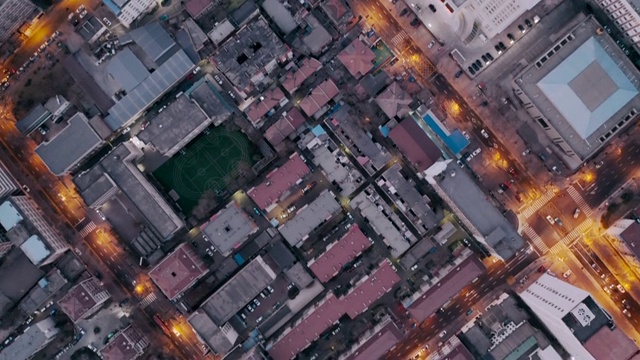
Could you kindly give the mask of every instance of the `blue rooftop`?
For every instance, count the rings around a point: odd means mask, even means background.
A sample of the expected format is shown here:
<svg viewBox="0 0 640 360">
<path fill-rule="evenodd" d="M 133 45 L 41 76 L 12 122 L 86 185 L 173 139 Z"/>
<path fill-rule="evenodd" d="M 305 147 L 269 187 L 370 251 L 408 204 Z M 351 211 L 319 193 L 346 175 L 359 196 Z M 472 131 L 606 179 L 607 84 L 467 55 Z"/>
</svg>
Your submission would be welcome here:
<svg viewBox="0 0 640 360">
<path fill-rule="evenodd" d="M 440 122 L 439 120 L 435 119 L 428 113 L 423 116 L 423 120 L 429 127 L 448 148 L 452 152 L 457 155 L 467 146 L 469 145 L 469 141 L 465 138 L 461 132 L 457 129 L 450 133 L 448 131 Z"/>
</svg>

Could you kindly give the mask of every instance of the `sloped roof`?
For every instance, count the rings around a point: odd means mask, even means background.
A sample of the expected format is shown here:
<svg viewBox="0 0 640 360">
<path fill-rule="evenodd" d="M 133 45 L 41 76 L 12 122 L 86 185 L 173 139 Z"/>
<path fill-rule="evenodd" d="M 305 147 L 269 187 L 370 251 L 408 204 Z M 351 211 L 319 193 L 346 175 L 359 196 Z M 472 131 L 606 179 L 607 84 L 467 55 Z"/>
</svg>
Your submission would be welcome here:
<svg viewBox="0 0 640 360">
<path fill-rule="evenodd" d="M 311 116 L 319 110 L 325 105 L 334 97 L 339 93 L 339 89 L 331 79 L 328 79 L 321 83 L 308 95 L 300 101 L 299 106 L 304 112 L 307 116 Z"/>
<path fill-rule="evenodd" d="M 397 82 L 394 82 L 385 89 L 375 100 L 378 105 L 389 118 L 393 118 L 397 116 L 401 118 L 405 116 L 410 110 L 409 105 L 413 100 L 406 91 L 403 90 Z"/>
<path fill-rule="evenodd" d="M 290 135 L 298 128 L 303 125 L 305 121 L 304 117 L 297 108 L 293 107 L 286 112 L 280 119 L 265 131 L 264 136 L 274 147 L 281 143 L 284 139 Z"/>
<path fill-rule="evenodd" d="M 252 123 L 258 122 L 263 116 L 277 105 L 278 105 L 281 100 L 285 98 L 285 95 L 279 87 L 263 92 L 263 100 L 256 101 L 246 108 L 244 112 Z"/>
<path fill-rule="evenodd" d="M 300 179 L 310 172 L 308 167 L 296 152 L 294 153 L 284 165 L 275 169 L 267 175 L 264 182 L 249 190 L 247 193 L 260 209 L 265 209 L 277 202 L 280 196 Z"/>
<path fill-rule="evenodd" d="M 159 66 L 167 59 L 179 48 L 175 42 L 158 22 L 154 22 L 133 30 L 131 30 L 128 34 L 147 55 L 153 61 Z"/>
<path fill-rule="evenodd" d="M 298 70 L 292 70 L 286 73 L 281 85 L 290 93 L 291 93 L 301 86 L 304 81 L 305 80 L 319 69 L 322 67 L 322 63 L 314 58 L 305 58 L 300 64 Z"/>
<path fill-rule="evenodd" d="M 612 116 L 637 95 L 638 91 L 616 63 L 596 39 L 591 37 L 548 74 L 536 84 L 540 89 L 581 137 L 586 139 L 605 123 Z"/>
<path fill-rule="evenodd" d="M 353 260 L 372 244 L 369 240 L 362 232 L 357 224 L 351 227 L 347 233 L 338 241 L 330 245 L 325 252 L 308 264 L 310 269 L 321 282 L 326 282 L 342 271 L 343 266 Z"/>
<path fill-rule="evenodd" d="M 129 48 L 125 48 L 114 56 L 109 62 L 107 66 L 107 70 L 109 75 L 118 82 L 119 85 L 128 93 L 141 83 L 149 74 L 149 73 L 143 64 L 133 53 Z"/>
<path fill-rule="evenodd" d="M 424 171 L 436 162 L 442 155 L 439 149 L 417 123 L 411 118 L 407 118 L 392 129 L 389 135 L 396 145 L 407 158 L 419 171 Z"/>
<path fill-rule="evenodd" d="M 356 39 L 337 55 L 337 56 L 341 63 L 345 66 L 352 76 L 358 79 L 368 73 L 374 66 L 373 61 L 376 57 L 372 50 L 359 39 Z"/>
<path fill-rule="evenodd" d="M 203 15 L 203 13 L 207 8 L 213 4 L 211 0 L 190 0 L 183 3 L 186 10 L 192 18 L 196 19 Z"/>
</svg>

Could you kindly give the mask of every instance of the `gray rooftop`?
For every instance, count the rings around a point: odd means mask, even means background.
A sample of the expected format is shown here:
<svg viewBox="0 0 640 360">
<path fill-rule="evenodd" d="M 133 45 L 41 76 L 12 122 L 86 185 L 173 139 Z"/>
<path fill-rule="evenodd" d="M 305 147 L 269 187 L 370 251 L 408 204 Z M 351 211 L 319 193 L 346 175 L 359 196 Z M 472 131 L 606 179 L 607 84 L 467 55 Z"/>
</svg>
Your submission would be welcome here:
<svg viewBox="0 0 640 360">
<path fill-rule="evenodd" d="M 327 179 L 339 186 L 341 195 L 346 197 L 355 191 L 362 182 L 363 179 L 360 173 L 342 153 L 332 140 L 329 139 L 324 143 L 312 148 L 313 161 L 316 166 L 320 166 Z"/>
<path fill-rule="evenodd" d="M 159 193 L 148 181 L 135 165 L 133 161 L 137 160 L 142 154 L 133 144 L 127 142 L 119 145 L 89 171 L 75 177 L 74 181 L 86 203 L 90 205 L 101 199 L 105 201 L 104 196 L 113 197 L 109 195 L 115 185 L 125 194 L 143 215 L 148 223 L 158 232 L 163 239 L 168 239 L 184 225 L 182 221 Z"/>
<path fill-rule="evenodd" d="M 488 246 L 492 247 L 498 255 L 504 259 L 510 258 L 526 244 L 524 240 L 495 206 L 487 200 L 487 197 L 466 171 L 462 170 L 455 162 L 451 161 L 445 166 L 443 161 L 435 164 L 427 172 L 427 180 L 445 200 L 452 205 L 466 226 L 477 231 L 472 231 L 477 238 L 486 242 Z"/>
<path fill-rule="evenodd" d="M 141 83 L 149 74 L 149 73 L 143 64 L 134 54 L 129 48 L 125 48 L 114 56 L 109 62 L 107 66 L 107 71 L 110 77 L 119 83 L 123 90 L 124 90 L 128 93 Z"/>
<path fill-rule="evenodd" d="M 234 344 L 227 338 L 221 330 L 204 311 L 197 310 L 189 317 L 188 321 L 189 323 L 197 333 L 216 354 L 226 354 L 232 349 Z"/>
<path fill-rule="evenodd" d="M 296 214 L 291 214 L 292 218 L 283 225 L 279 227 L 279 231 L 292 247 L 300 243 L 317 227 L 335 215 L 341 208 L 331 191 L 325 190 L 312 202 L 298 211 Z"/>
<path fill-rule="evenodd" d="M 27 295 L 19 304 L 20 309 L 25 313 L 30 314 L 41 307 L 44 303 L 67 283 L 67 281 L 59 270 L 56 268 L 47 273 L 44 277 L 39 280 L 37 285 L 33 287 Z"/>
<path fill-rule="evenodd" d="M 206 224 L 202 226 L 202 230 L 207 237 L 223 256 L 228 256 L 233 250 L 238 248 L 248 239 L 250 235 L 256 232 L 258 228 L 254 221 L 243 211 L 235 201 L 233 201 L 213 216 Z"/>
<path fill-rule="evenodd" d="M 231 108 L 224 100 L 211 81 L 209 80 L 210 76 L 205 76 L 205 80 L 197 83 L 187 92 L 191 98 L 195 101 L 206 115 L 212 119 L 214 124 L 218 124 L 226 120 L 231 114 Z"/>
<path fill-rule="evenodd" d="M 19 120 L 16 124 L 17 129 L 24 135 L 28 135 L 35 130 L 53 115 L 43 106 L 44 105 L 39 104 L 32 109 L 25 117 Z"/>
<path fill-rule="evenodd" d="M 215 64 L 224 75 L 240 89 L 244 89 L 250 85 L 251 79 L 254 75 L 263 69 L 270 63 L 277 59 L 288 51 L 287 47 L 281 41 L 271 29 L 266 21 L 260 17 L 243 28 L 239 31 L 230 39 L 221 45 L 218 52 L 214 56 Z"/>
<path fill-rule="evenodd" d="M 48 141 L 40 144 L 35 150 L 53 174 L 63 175 L 93 151 L 97 148 L 101 146 L 104 142 L 92 127 L 89 125 L 88 120 L 82 113 L 77 113 L 70 118 L 67 126 Z"/>
<path fill-rule="evenodd" d="M 146 144 L 152 144 L 154 148 L 162 154 L 168 157 L 172 156 L 210 125 L 212 122 L 198 106 L 185 95 L 179 97 L 174 101 L 170 103 L 164 111 L 149 121 L 149 125 L 136 136 Z"/>
<path fill-rule="evenodd" d="M 290 11 L 283 5 L 281 1 L 277 0 L 265 0 L 261 6 L 265 11 L 273 20 L 284 34 L 287 35 L 297 27 L 297 24 Z"/>
<path fill-rule="evenodd" d="M 114 131 L 131 122 L 155 101 L 189 73 L 195 66 L 183 50 L 179 50 L 159 67 L 123 98 L 110 108 L 108 112 L 109 114 L 105 119 L 106 124 Z"/>
<path fill-rule="evenodd" d="M 145 53 L 149 58 L 159 66 L 172 56 L 179 48 L 175 42 L 158 22 L 154 22 L 139 28 L 132 30 L 128 34 Z"/>
<path fill-rule="evenodd" d="M 20 249 L 14 247 L 5 257 L 0 268 L 0 296 L 3 300 L 0 300 L 0 316 L 4 315 L 10 306 L 14 304 L 26 294 L 33 286 L 37 284 L 44 274 L 38 267 L 36 267 Z"/>
<path fill-rule="evenodd" d="M 398 197 L 399 201 L 408 209 L 405 213 L 410 209 L 412 214 L 411 218 L 418 217 L 420 224 L 429 229 L 435 226 L 439 219 L 432 209 L 429 206 L 430 199 L 425 195 L 421 194 L 416 188 L 414 183 L 404 177 L 400 171 L 402 166 L 396 163 L 382 175 L 395 192 L 394 197 Z"/>
<path fill-rule="evenodd" d="M 409 269 L 421 259 L 429 253 L 435 246 L 433 242 L 430 238 L 426 237 L 420 241 L 410 248 L 401 258 L 400 263 L 404 269 Z"/>
<path fill-rule="evenodd" d="M 586 158 L 601 145 L 598 139 L 609 131 L 633 108 L 640 109 L 640 74 L 629 60 L 607 33 L 596 34 L 600 26 L 593 18 L 589 17 L 570 31 L 542 54 L 539 60 L 522 71 L 515 79 L 516 84 L 581 159 Z"/>
<path fill-rule="evenodd" d="M 4 349 L 0 354 L 0 360 L 29 359 L 35 352 L 39 350 L 50 341 L 50 339 L 57 335 L 59 331 L 51 317 L 50 317 L 33 324 L 23 334 L 16 338 L 12 344 L 4 348 Z"/>
<path fill-rule="evenodd" d="M 229 319 L 262 291 L 275 279 L 277 275 L 264 261 L 259 255 L 247 265 L 221 287 L 202 304 L 201 310 L 207 313 L 217 325 L 221 325 Z"/>
</svg>

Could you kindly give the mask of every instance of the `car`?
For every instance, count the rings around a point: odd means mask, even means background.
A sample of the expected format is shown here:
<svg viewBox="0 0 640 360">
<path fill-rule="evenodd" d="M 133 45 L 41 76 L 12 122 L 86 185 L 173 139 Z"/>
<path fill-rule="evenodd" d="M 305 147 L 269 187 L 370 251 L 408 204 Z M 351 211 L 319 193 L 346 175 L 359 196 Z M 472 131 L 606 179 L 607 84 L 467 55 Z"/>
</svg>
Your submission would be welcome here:
<svg viewBox="0 0 640 360">
<path fill-rule="evenodd" d="M 503 42 L 499 42 L 498 44 L 501 50 L 504 50 L 502 51 L 506 50 L 506 47 L 504 43 Z"/>
<path fill-rule="evenodd" d="M 214 75 L 214 78 L 219 85 L 222 85 L 223 83 L 222 79 L 217 75 Z"/>
<path fill-rule="evenodd" d="M 414 271 L 418 269 L 419 265 L 418 267 L 418 264 L 413 265 L 410 269 L 410 271 Z"/>
<path fill-rule="evenodd" d="M 251 305 L 253 304 L 248 304 L 246 307 L 246 309 L 250 312 L 254 312 L 255 310 L 255 308 Z"/>
<path fill-rule="evenodd" d="M 79 16 L 81 19 L 85 17 L 87 15 L 87 11 L 85 10 L 83 10 L 79 15 Z"/>
<path fill-rule="evenodd" d="M 400 13 L 401 18 L 402 17 L 408 14 L 409 13 L 409 9 L 407 8 L 403 9 Z"/>
<path fill-rule="evenodd" d="M 522 33 L 524 34 L 526 31 L 525 27 L 523 25 L 519 24 L 518 27 L 518 28 L 521 32 Z"/>
<path fill-rule="evenodd" d="M 32 316 L 30 316 L 26 319 L 25 324 L 28 325 L 34 320 L 34 317 Z"/>
<path fill-rule="evenodd" d="M 439 335 L 440 338 L 444 338 L 446 336 L 447 332 L 446 330 L 443 330 Z"/>
<path fill-rule="evenodd" d="M 579 208 L 576 208 L 573 214 L 574 219 L 575 218 L 578 218 L 581 211 Z"/>
<path fill-rule="evenodd" d="M 523 201 L 521 197 L 517 192 L 514 196 L 517 201 L 521 203 Z"/>
<path fill-rule="evenodd" d="M 260 317 L 256 319 L 256 323 L 260 323 L 263 319 L 263 318 L 261 315 Z"/>
<path fill-rule="evenodd" d="M 626 309 L 630 309 L 631 307 L 629 303 L 626 299 L 623 299 L 621 303 L 622 303 L 623 307 Z"/>
<path fill-rule="evenodd" d="M 310 183 L 309 183 L 302 189 L 302 193 L 304 194 L 313 188 L 316 184 L 316 182 L 314 181 Z"/>
<path fill-rule="evenodd" d="M 500 183 L 499 186 L 502 191 L 506 191 L 510 188 L 503 183 Z"/>
<path fill-rule="evenodd" d="M 553 166 L 552 169 L 552 171 L 559 175 L 561 175 L 561 173 L 557 166 Z"/>
<path fill-rule="evenodd" d="M 433 48 L 434 44 L 435 46 L 435 41 L 433 40 L 428 44 L 428 48 L 430 49 Z"/>
<path fill-rule="evenodd" d="M 261 216 L 262 214 L 260 210 L 256 207 L 253 208 L 254 213 L 258 216 Z"/>
<path fill-rule="evenodd" d="M 167 107 L 167 105 L 165 105 L 161 107 L 158 111 L 158 113 L 160 113 L 164 111 Z"/>
<path fill-rule="evenodd" d="M 78 25 L 80 21 L 79 20 L 74 18 L 71 22 L 73 26 L 77 26 Z"/>
<path fill-rule="evenodd" d="M 572 271 L 571 270 L 567 270 L 567 271 L 563 273 L 563 278 L 568 278 L 572 273 Z"/>
<path fill-rule="evenodd" d="M 475 71 L 479 71 L 480 69 L 480 68 L 477 63 L 475 63 L 475 62 L 471 64 L 471 66 Z"/>
<path fill-rule="evenodd" d="M 287 209 L 287 213 L 290 214 L 296 210 L 297 209 L 296 206 L 291 206 Z"/>
<path fill-rule="evenodd" d="M 429 4 L 428 7 L 433 13 L 436 13 L 436 9 L 434 5 L 433 4 Z"/>
<path fill-rule="evenodd" d="M 88 348 L 92 351 L 97 353 L 98 351 L 96 347 L 90 344 L 86 346 L 88 347 L 86 348 Z"/>
<path fill-rule="evenodd" d="M 260 304 L 260 301 L 259 303 L 258 299 L 253 299 L 253 303 L 257 308 Z"/>
<path fill-rule="evenodd" d="M 476 65 L 480 68 L 484 67 L 483 66 L 483 64 L 480 59 L 477 59 L 475 62 Z"/>
<path fill-rule="evenodd" d="M 48 133 L 49 129 L 46 125 L 41 125 L 43 126 L 40 126 L 38 130 L 39 130 L 39 131 L 42 135 L 46 135 Z"/>
<path fill-rule="evenodd" d="M 468 311 L 467 309 L 466 315 L 468 316 L 472 314 L 473 313 L 473 309 L 469 309 Z"/>
<path fill-rule="evenodd" d="M 606 293 L 610 295 L 611 293 L 611 291 L 609 287 L 605 286 L 604 285 L 603 289 Z"/>
<path fill-rule="evenodd" d="M 261 291 L 259 295 L 264 299 L 266 298 L 266 295 L 262 292 Z"/>
<path fill-rule="evenodd" d="M 142 123 L 140 127 L 140 131 L 141 130 L 147 129 L 145 128 L 151 123 L 148 121 L 146 121 Z"/>
<path fill-rule="evenodd" d="M 242 312 L 240 312 L 240 315 L 243 320 L 246 320 L 246 315 Z"/>
<path fill-rule="evenodd" d="M 275 292 L 274 291 L 274 290 L 271 286 L 267 286 L 267 290 L 271 293 Z"/>
<path fill-rule="evenodd" d="M 625 309 L 622 310 L 623 314 L 624 314 L 629 318 L 631 318 L 631 314 L 629 310 L 625 308 Z"/>
<path fill-rule="evenodd" d="M 497 53 L 500 54 L 502 53 L 502 49 L 499 45 L 495 45 L 494 48 Z"/>
<path fill-rule="evenodd" d="M 484 63 L 488 62 L 488 59 L 486 55 L 487 54 L 481 56 L 482 61 L 486 62 Z"/>
<path fill-rule="evenodd" d="M 468 140 L 470 140 L 470 136 L 466 131 L 462 131 L 463 136 Z"/>
<path fill-rule="evenodd" d="M 468 72 L 472 75 L 476 74 L 475 73 L 475 70 L 470 66 L 468 68 Z"/>
<path fill-rule="evenodd" d="M 524 21 L 526 25 L 530 28 L 534 27 L 533 26 L 533 25 L 529 19 L 525 19 Z"/>
<path fill-rule="evenodd" d="M 464 73 L 464 71 L 462 70 L 458 70 L 460 71 L 456 72 L 454 76 L 456 79 L 461 77 Z"/>
<path fill-rule="evenodd" d="M 539 153 L 538 156 L 540 160 L 544 162 L 546 160 L 546 156 L 542 153 Z"/>
<path fill-rule="evenodd" d="M 103 20 L 103 21 L 107 26 L 111 26 L 112 24 L 108 18 L 104 17 Z"/>
<path fill-rule="evenodd" d="M 557 217 L 554 219 L 556 223 L 560 226 L 563 226 L 563 223 L 559 217 Z"/>
<path fill-rule="evenodd" d="M 481 148 L 477 148 L 472 154 L 474 157 L 480 154 L 481 152 Z"/>
<path fill-rule="evenodd" d="M 617 283 L 616 288 L 619 292 L 624 293 L 626 292 L 625 288 L 620 284 L 618 284 Z"/>
<path fill-rule="evenodd" d="M 79 14 L 87 8 L 83 5 L 81 5 L 77 8 L 76 13 L 78 13 Z"/>
<path fill-rule="evenodd" d="M 489 135 L 488 133 L 485 129 L 481 129 L 481 135 L 487 139 L 489 139 Z"/>
<path fill-rule="evenodd" d="M 510 167 L 508 170 L 508 171 L 512 176 L 517 177 L 518 175 L 516 171 L 513 167 Z"/>
<path fill-rule="evenodd" d="M 555 222 L 554 218 L 549 215 L 548 216 L 547 214 L 546 219 L 552 226 L 553 224 L 554 226 Z"/>
<path fill-rule="evenodd" d="M 235 96 L 233 92 L 232 91 L 228 91 L 229 96 L 233 99 L 235 99 Z"/>
<path fill-rule="evenodd" d="M 598 169 L 604 165 L 604 161 L 599 161 L 601 162 L 598 162 L 595 166 L 596 169 Z"/>
<path fill-rule="evenodd" d="M 512 45 L 515 41 L 515 38 L 514 37 L 510 32 L 509 34 L 508 32 L 507 37 L 509 40 Z"/>
<path fill-rule="evenodd" d="M 410 23 L 411 26 L 414 27 L 418 27 L 420 23 L 420 20 L 418 18 L 414 18 Z"/>
<path fill-rule="evenodd" d="M 489 53 L 486 53 L 485 56 L 489 59 L 487 60 L 492 61 L 494 60 L 493 56 Z"/>
</svg>

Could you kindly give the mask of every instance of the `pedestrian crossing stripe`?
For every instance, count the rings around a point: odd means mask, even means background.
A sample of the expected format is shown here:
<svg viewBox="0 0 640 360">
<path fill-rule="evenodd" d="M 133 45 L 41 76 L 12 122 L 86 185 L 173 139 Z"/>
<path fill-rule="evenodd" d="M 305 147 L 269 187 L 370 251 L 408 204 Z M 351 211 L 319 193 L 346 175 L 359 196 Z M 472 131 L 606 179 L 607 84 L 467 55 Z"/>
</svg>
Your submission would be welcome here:
<svg viewBox="0 0 640 360">
<path fill-rule="evenodd" d="M 408 38 L 408 35 L 403 31 L 402 31 L 398 33 L 391 39 L 391 42 L 395 45 L 397 45 L 401 43 L 406 39 Z"/>
<path fill-rule="evenodd" d="M 87 236 L 98 227 L 97 226 L 93 221 L 88 224 L 82 229 L 81 229 L 79 233 L 83 238 Z"/>
<path fill-rule="evenodd" d="M 576 203 L 583 213 L 584 213 L 586 217 L 590 217 L 593 213 L 593 211 L 588 205 L 584 199 L 574 187 L 575 186 L 570 186 L 567 190 L 567 191 L 572 198 Z"/>
<path fill-rule="evenodd" d="M 534 229 L 527 225 L 525 225 L 523 229 L 523 233 L 527 235 L 531 240 L 536 248 L 543 254 L 549 252 L 549 248 L 547 246 L 540 237 L 535 231 Z"/>
<path fill-rule="evenodd" d="M 140 306 L 143 308 L 145 308 L 148 306 L 157 299 L 157 296 L 153 292 L 148 295 L 140 302 Z"/>
<path fill-rule="evenodd" d="M 553 190 L 549 190 L 539 198 L 535 200 L 534 200 L 532 204 L 522 211 L 522 215 L 526 218 L 528 218 L 538 211 L 541 208 L 550 200 L 555 196 L 555 194 Z"/>
</svg>

